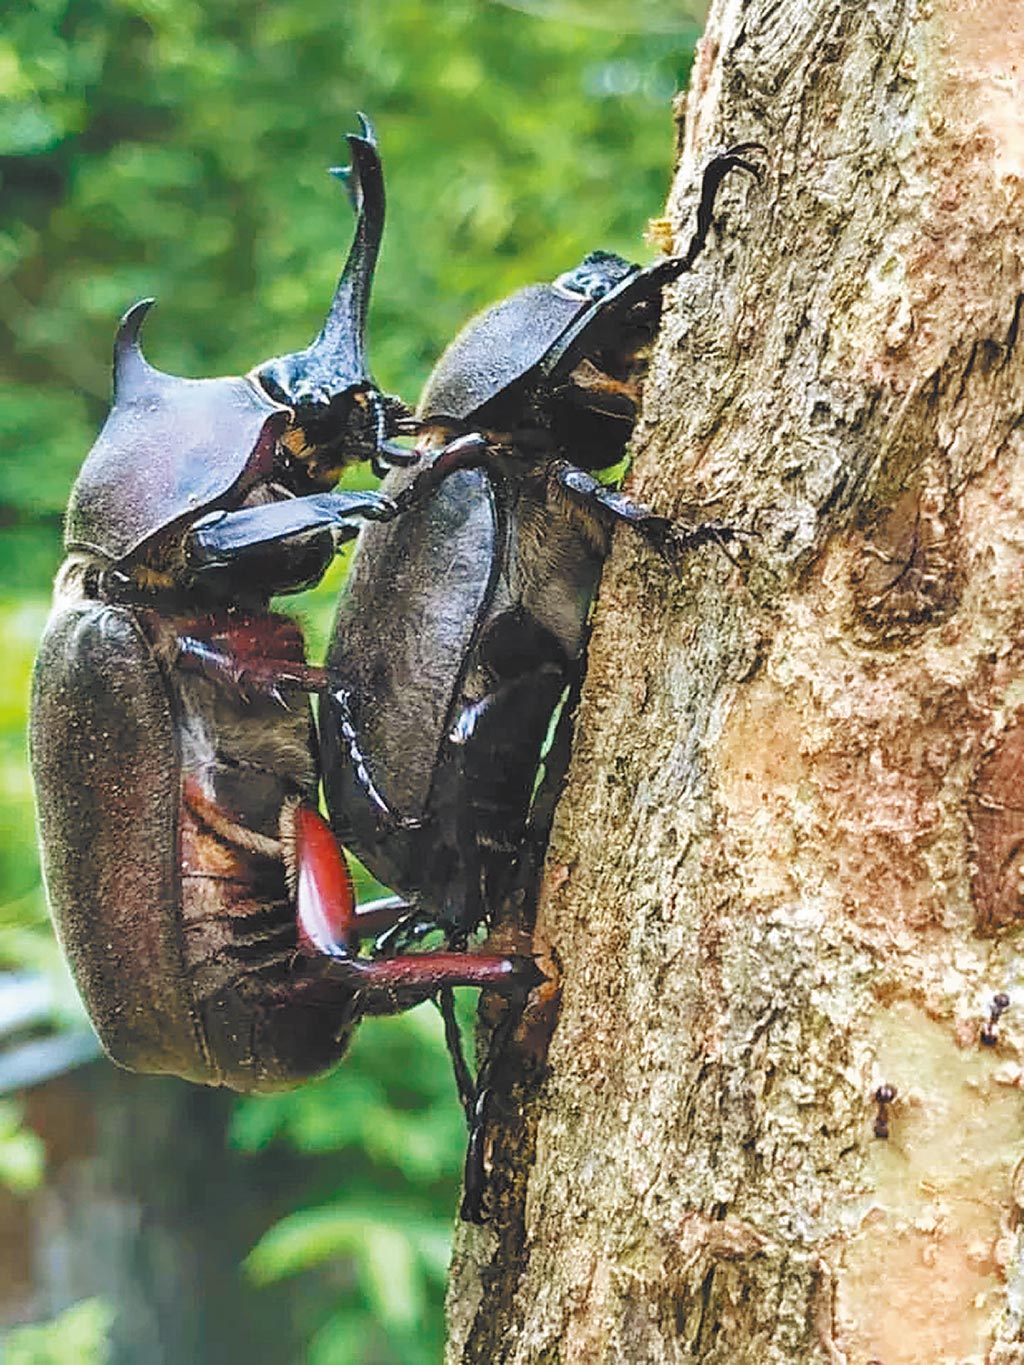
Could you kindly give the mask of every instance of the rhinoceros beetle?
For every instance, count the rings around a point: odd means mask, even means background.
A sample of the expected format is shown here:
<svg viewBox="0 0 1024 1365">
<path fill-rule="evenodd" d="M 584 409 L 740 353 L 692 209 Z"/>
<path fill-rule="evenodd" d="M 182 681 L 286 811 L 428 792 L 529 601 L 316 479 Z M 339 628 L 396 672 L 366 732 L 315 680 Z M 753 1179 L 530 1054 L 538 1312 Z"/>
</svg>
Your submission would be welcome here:
<svg viewBox="0 0 1024 1365">
<path fill-rule="evenodd" d="M 30 742 L 46 887 L 59 935 L 96 1030 L 109 1054 L 122 1065 L 250 1091 L 286 1087 L 335 1063 L 360 1015 L 405 1009 L 453 983 L 507 988 L 535 972 L 530 960 L 442 951 L 367 961 L 357 955 L 361 936 L 380 933 L 405 909 L 392 899 L 357 911 L 344 855 L 317 809 L 318 759 L 308 693 L 330 689 L 330 675 L 306 663 L 302 634 L 294 622 L 267 609 L 270 597 L 315 582 L 361 519 L 391 515 L 395 506 L 385 494 L 328 491 L 339 464 L 372 452 L 386 459 L 381 432 L 400 409 L 380 397 L 366 370 L 362 337 L 367 297 L 383 220 L 382 178 L 373 139 L 351 136 L 358 226 L 327 327 L 311 348 L 262 367 L 268 375 L 287 375 L 304 397 L 294 411 L 278 402 L 272 378 L 183 379 L 156 370 L 143 357 L 138 334 L 150 300 L 134 306 L 123 319 L 114 346 L 114 406 L 72 489 L 66 520 L 67 552 L 34 672 Z"/>
<path fill-rule="evenodd" d="M 751 142 L 717 155 L 705 169 L 695 232 L 686 253 L 642 269 L 610 253 L 596 252 L 553 283 L 526 287 L 474 318 L 447 348 L 418 402 L 420 467 L 391 473 L 382 488 L 405 513 L 399 521 L 364 526 L 336 618 L 326 665 L 342 686 L 320 717 L 325 789 L 335 831 L 378 877 L 448 928 L 455 943 L 488 919 L 506 891 L 521 850 L 543 749 L 557 702 L 580 677 L 591 606 L 614 523 L 625 522 L 666 553 L 724 539 L 730 532 L 716 524 L 685 525 L 659 515 L 599 482 L 593 473 L 620 460 L 633 428 L 648 347 L 660 321 L 662 288 L 692 268 L 709 235 L 717 189 L 733 168 L 760 175 L 746 155 L 760 146 Z M 383 817 L 379 805 L 365 800 L 365 777 L 345 754 L 355 727 L 375 783 L 405 822 Z"/>
</svg>

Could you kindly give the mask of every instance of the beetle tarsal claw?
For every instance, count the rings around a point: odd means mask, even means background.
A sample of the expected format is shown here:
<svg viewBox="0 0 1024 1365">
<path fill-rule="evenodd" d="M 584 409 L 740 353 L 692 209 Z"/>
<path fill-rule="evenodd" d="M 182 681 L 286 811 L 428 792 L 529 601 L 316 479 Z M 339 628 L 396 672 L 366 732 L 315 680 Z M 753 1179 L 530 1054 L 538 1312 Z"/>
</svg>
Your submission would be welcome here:
<svg viewBox="0 0 1024 1365">
<path fill-rule="evenodd" d="M 363 512 L 363 517 L 370 521 L 389 521 L 395 518 L 400 510 L 398 502 L 387 494 L 380 493 L 377 495 L 378 501 L 373 505 L 368 505 Z"/>
</svg>

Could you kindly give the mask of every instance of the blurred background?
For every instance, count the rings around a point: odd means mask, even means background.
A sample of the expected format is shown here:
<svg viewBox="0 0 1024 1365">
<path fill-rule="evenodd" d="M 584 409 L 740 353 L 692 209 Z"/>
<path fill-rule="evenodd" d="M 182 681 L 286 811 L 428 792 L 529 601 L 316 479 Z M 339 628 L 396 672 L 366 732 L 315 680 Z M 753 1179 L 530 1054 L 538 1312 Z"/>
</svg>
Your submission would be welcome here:
<svg viewBox="0 0 1024 1365">
<path fill-rule="evenodd" d="M 0 50 L 0 622 L 8 664 L 0 675 L 0 1350 L 6 1362 L 309 1362 L 314 1365 L 438 1362 L 442 1352 L 442 1299 L 465 1135 L 435 1010 L 364 1024 L 348 1060 L 332 1077 L 284 1096 L 251 1100 L 119 1072 L 98 1056 L 55 950 L 39 878 L 24 736 L 29 670 L 61 551 L 61 517 L 69 486 L 108 408 L 111 342 L 118 315 L 144 294 L 159 300 L 146 328 L 147 356 L 162 369 L 199 376 L 246 372 L 257 360 L 305 345 L 319 327 L 351 236 L 347 200 L 324 168 L 345 158 L 344 136 L 362 109 L 376 122 L 388 184 L 388 220 L 370 320 L 370 356 L 381 386 L 412 401 L 445 343 L 474 310 L 528 282 L 552 278 L 597 246 L 645 261 L 644 225 L 660 213 L 673 165 L 672 95 L 685 86 L 703 5 L 654 0 L 523 0 L 515 5 L 464 0 L 261 0 L 7 0 Z M 317 591 L 290 600 L 320 658 L 344 564 Z"/>
</svg>

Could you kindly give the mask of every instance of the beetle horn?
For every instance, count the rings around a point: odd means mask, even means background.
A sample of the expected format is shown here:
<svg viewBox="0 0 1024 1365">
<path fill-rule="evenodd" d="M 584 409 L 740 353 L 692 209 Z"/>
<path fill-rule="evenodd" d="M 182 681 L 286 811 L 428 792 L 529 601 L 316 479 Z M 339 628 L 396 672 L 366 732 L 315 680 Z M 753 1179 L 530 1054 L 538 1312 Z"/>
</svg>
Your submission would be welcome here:
<svg viewBox="0 0 1024 1365">
<path fill-rule="evenodd" d="M 368 119 L 360 114 L 361 133 L 347 135 L 353 164 L 346 168 L 333 168 L 332 173 L 344 183 L 356 215 L 355 234 L 326 319 L 320 332 L 306 349 L 272 358 L 253 369 L 252 376 L 276 400 L 300 410 L 299 424 L 312 412 L 321 411 L 342 394 L 376 388 L 367 363 L 365 337 L 369 295 L 383 232 L 385 209 L 384 181 L 374 130 Z"/>
<path fill-rule="evenodd" d="M 374 128 L 365 115 L 359 114 L 362 135 L 347 135 L 353 165 L 345 168 L 331 168 L 331 173 L 344 184 L 357 217 L 354 238 L 326 320 L 320 333 L 308 349 L 320 363 L 328 363 L 334 373 L 348 372 L 354 381 L 370 378 L 365 349 L 365 333 L 370 290 L 383 233 L 385 210 L 384 180 Z"/>
<path fill-rule="evenodd" d="M 150 297 L 138 301 L 125 313 L 120 322 L 114 343 L 113 383 L 115 404 L 130 403 L 151 381 L 154 375 L 159 375 L 144 357 L 139 339 L 143 321 L 156 300 Z"/>
</svg>

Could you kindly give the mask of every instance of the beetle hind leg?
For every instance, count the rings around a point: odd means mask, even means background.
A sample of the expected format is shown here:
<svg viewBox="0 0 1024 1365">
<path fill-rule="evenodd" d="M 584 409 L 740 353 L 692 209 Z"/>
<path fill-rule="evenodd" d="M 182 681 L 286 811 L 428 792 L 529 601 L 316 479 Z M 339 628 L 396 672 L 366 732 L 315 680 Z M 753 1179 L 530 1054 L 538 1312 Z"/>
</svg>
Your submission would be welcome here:
<svg viewBox="0 0 1024 1365">
<path fill-rule="evenodd" d="M 429 999 L 443 988 L 464 985 L 516 993 L 529 989 L 543 978 L 532 957 L 487 955 L 463 952 L 440 951 L 374 960 L 357 957 L 361 927 L 350 874 L 343 854 L 326 822 L 310 806 L 293 807 L 290 860 L 301 946 L 305 954 L 315 960 L 318 975 L 359 994 L 362 1014 L 392 1014 Z"/>
</svg>

